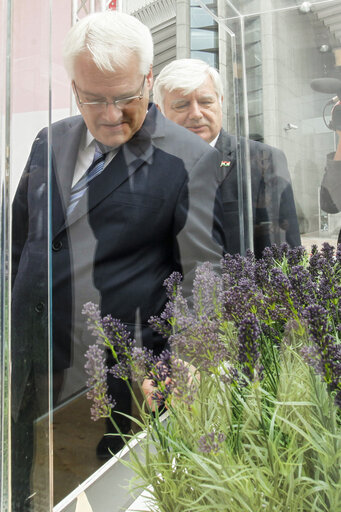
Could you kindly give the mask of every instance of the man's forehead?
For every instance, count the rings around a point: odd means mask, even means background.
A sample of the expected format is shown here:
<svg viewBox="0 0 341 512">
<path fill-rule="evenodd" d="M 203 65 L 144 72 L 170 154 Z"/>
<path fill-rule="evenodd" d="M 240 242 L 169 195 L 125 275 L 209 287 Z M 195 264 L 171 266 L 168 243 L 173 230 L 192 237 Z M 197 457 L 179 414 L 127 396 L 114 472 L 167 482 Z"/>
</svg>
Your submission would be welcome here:
<svg viewBox="0 0 341 512">
<path fill-rule="evenodd" d="M 211 91 L 205 90 L 200 87 L 197 88 L 190 92 L 189 92 L 183 89 L 175 89 L 171 91 L 166 91 L 166 95 L 167 93 L 172 96 L 172 103 L 175 103 L 181 101 L 185 99 L 189 100 L 195 97 L 196 98 L 216 98 L 217 96 L 215 92 L 216 91 Z"/>
</svg>

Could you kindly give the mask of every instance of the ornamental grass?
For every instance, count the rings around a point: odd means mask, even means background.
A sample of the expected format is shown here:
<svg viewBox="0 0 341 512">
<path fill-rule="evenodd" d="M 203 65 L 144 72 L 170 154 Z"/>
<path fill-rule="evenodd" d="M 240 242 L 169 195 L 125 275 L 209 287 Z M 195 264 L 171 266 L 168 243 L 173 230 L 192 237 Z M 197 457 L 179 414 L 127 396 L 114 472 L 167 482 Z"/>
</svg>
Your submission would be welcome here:
<svg viewBox="0 0 341 512">
<path fill-rule="evenodd" d="M 151 495 L 150 510 L 161 512 L 341 512 L 341 345 L 340 340 L 341 252 L 325 243 L 320 251 L 314 245 L 309 255 L 303 247 L 289 249 L 286 244 L 265 249 L 261 259 L 256 260 L 251 252 L 244 256 L 227 254 L 221 262 L 221 275 L 214 273 L 210 264 L 206 262 L 197 269 L 192 295 L 188 301 L 182 294 L 181 276 L 175 272 L 165 283 L 169 300 L 162 314 L 150 319 L 150 324 L 168 340 L 169 349 L 156 358 L 147 350 L 138 347 L 122 323 L 110 317 L 101 318 L 98 307 L 90 303 L 83 306 L 88 325 L 98 340 L 88 351 L 86 369 L 89 375 L 89 397 L 92 401 L 92 418 L 111 417 L 114 405 L 107 395 L 106 372 L 125 380 L 131 389 L 134 381 L 140 384 L 146 379 L 152 386 L 152 394 L 141 404 L 132 393 L 140 412 L 140 418 L 134 420 L 147 434 L 141 441 L 142 455 L 138 456 L 132 449 L 129 464 L 137 475 L 132 483 L 133 489 L 149 487 Z M 117 362 L 111 369 L 106 368 L 105 353 L 108 348 Z M 161 408 L 168 409 L 167 419 L 162 421 Z"/>
</svg>

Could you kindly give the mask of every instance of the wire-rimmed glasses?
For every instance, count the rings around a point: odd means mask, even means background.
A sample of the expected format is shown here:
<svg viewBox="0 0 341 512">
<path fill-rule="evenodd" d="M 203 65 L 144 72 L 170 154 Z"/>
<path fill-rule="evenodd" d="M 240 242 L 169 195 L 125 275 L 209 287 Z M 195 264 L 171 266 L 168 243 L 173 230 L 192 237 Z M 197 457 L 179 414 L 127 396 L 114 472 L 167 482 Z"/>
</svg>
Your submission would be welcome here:
<svg viewBox="0 0 341 512">
<path fill-rule="evenodd" d="M 121 110 L 128 107 L 132 104 L 137 100 L 141 100 L 143 98 L 146 76 L 144 75 L 142 83 L 140 89 L 140 93 L 132 96 L 115 99 L 111 101 L 102 100 L 96 101 L 83 101 L 80 99 L 78 91 L 75 83 L 73 80 L 73 87 L 76 95 L 77 101 L 80 107 L 86 107 L 92 110 L 98 110 L 107 109 L 109 105 L 113 104 L 117 108 Z"/>
</svg>

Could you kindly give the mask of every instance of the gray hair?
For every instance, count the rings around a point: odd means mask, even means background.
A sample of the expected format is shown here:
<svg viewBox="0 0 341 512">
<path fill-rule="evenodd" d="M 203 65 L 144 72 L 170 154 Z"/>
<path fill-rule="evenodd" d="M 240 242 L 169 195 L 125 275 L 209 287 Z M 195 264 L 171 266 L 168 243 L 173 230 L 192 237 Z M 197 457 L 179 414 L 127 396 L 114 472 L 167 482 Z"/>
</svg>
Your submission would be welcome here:
<svg viewBox="0 0 341 512">
<path fill-rule="evenodd" d="M 185 94 L 189 94 L 199 87 L 206 80 L 207 76 L 211 77 L 219 102 L 220 102 L 223 95 L 223 86 L 221 78 L 217 70 L 205 62 L 199 59 L 179 59 L 173 61 L 164 67 L 156 79 L 153 88 L 153 100 L 160 108 L 163 113 L 164 107 L 164 96 L 166 91 L 170 92 L 177 89 L 181 89 Z"/>
<path fill-rule="evenodd" d="M 127 60 L 133 55 L 138 55 L 141 74 L 147 75 L 153 62 L 153 43 L 150 30 L 136 18 L 124 13 L 108 10 L 103 12 L 98 12 L 84 17 L 71 28 L 65 39 L 63 55 L 65 68 L 70 78 L 74 79 L 74 64 L 76 57 L 85 52 L 89 52 L 96 66 L 102 71 L 114 71 L 118 68 L 124 68 L 127 64 Z"/>
</svg>

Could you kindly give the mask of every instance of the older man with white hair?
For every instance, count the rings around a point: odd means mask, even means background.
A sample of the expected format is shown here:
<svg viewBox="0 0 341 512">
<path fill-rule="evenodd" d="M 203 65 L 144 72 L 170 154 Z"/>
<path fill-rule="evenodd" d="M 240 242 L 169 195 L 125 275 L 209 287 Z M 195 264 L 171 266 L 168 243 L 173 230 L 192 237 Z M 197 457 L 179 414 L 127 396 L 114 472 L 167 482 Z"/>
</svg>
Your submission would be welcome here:
<svg viewBox="0 0 341 512">
<path fill-rule="evenodd" d="M 156 79 L 153 90 L 155 103 L 166 117 L 196 134 L 218 150 L 220 155 L 220 170 L 223 170 L 221 188 L 224 211 L 224 224 L 227 250 L 231 253 L 240 253 L 240 234 L 239 211 L 240 198 L 238 192 L 237 151 L 237 137 L 228 134 L 222 127 L 223 84 L 218 71 L 200 59 L 178 59 L 165 66 Z M 300 245 L 300 237 L 291 181 L 284 152 L 259 142 L 241 138 L 241 165 L 246 166 L 247 148 L 250 154 L 254 250 L 257 257 L 261 256 L 263 249 L 273 243 L 287 242 L 291 247 Z M 244 205 L 246 199 L 244 194 Z"/>
<path fill-rule="evenodd" d="M 148 317 L 160 314 L 167 300 L 163 281 L 175 270 L 184 274 L 184 286 L 189 292 L 196 265 L 209 260 L 218 268 L 223 251 L 223 233 L 217 197 L 218 184 L 214 170 L 217 166 L 217 153 L 197 137 L 166 119 L 148 99 L 153 83 L 153 44 L 150 30 L 135 18 L 126 14 L 107 11 L 82 18 L 68 33 L 64 48 L 64 58 L 74 95 L 81 115 L 65 119 L 40 132 L 36 138 L 13 203 L 13 326 L 12 361 L 13 387 L 12 391 L 13 419 L 13 495 L 17 503 L 12 509 L 18 511 L 30 510 L 30 499 L 35 493 L 29 486 L 30 463 L 33 457 L 33 419 L 46 410 L 48 391 L 40 392 L 48 381 L 49 355 L 49 318 L 52 318 L 52 365 L 55 403 L 70 365 L 76 371 L 72 374 L 81 387 L 85 385 L 84 352 L 90 342 L 82 307 L 89 300 L 100 303 L 102 315 L 110 315 L 123 321 L 141 344 L 157 354 L 163 349 L 166 341 L 149 327 Z M 129 389 L 111 375 L 108 392 L 116 402 L 114 417 L 123 434 L 129 430 L 129 420 L 120 413 L 131 414 Z M 109 448 L 116 452 L 122 443 L 119 437 L 104 437 L 97 447 L 97 455 L 101 458 L 110 457 Z"/>
</svg>

